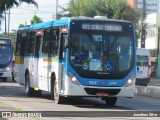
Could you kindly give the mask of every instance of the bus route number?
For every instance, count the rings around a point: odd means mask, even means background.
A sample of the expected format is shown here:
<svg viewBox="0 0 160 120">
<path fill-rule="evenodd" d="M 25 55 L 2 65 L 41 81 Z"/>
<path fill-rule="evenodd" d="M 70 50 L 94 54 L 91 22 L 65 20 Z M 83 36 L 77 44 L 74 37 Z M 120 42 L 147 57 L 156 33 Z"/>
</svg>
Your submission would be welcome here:
<svg viewBox="0 0 160 120">
<path fill-rule="evenodd" d="M 95 81 L 89 81 L 89 84 L 92 85 L 96 85 L 98 83 Z"/>
</svg>

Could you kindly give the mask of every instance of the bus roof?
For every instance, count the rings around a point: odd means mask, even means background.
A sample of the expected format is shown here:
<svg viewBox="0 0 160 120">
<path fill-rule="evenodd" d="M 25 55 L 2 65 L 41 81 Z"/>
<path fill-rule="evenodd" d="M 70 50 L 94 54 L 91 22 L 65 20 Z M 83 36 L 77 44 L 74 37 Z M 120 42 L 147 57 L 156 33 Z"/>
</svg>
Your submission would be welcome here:
<svg viewBox="0 0 160 120">
<path fill-rule="evenodd" d="M 40 29 L 49 28 L 53 26 L 61 26 L 68 25 L 70 21 L 71 18 L 65 18 L 67 19 L 63 19 L 52 21 L 39 23 L 31 25 L 24 26 L 19 28 L 18 31 L 23 31 L 32 30 L 36 30 Z"/>
<path fill-rule="evenodd" d="M 130 23 L 132 22 L 124 20 L 110 19 L 104 19 L 96 18 L 82 17 L 72 17 L 70 18 L 66 18 L 58 20 L 46 22 L 39 23 L 31 25 L 29 25 L 22 27 L 19 28 L 18 31 L 24 31 L 31 30 L 35 30 L 47 28 L 50 28 L 54 26 L 56 27 L 57 26 L 63 26 L 67 25 L 65 26 L 69 25 L 69 24 L 71 20 L 76 20 L 74 21 L 79 20 L 84 20 L 99 21 L 109 21 L 120 22 L 124 23 L 122 22 Z"/>
<path fill-rule="evenodd" d="M 52 22 L 54 21 L 50 21 L 48 22 L 44 22 L 36 24 L 30 25 L 30 29 L 33 30 L 41 29 L 46 28 L 48 28 L 52 26 Z"/>
<path fill-rule="evenodd" d="M 19 31 L 23 31 L 30 30 L 30 25 L 28 25 L 26 26 L 21 27 L 17 30 Z"/>
</svg>

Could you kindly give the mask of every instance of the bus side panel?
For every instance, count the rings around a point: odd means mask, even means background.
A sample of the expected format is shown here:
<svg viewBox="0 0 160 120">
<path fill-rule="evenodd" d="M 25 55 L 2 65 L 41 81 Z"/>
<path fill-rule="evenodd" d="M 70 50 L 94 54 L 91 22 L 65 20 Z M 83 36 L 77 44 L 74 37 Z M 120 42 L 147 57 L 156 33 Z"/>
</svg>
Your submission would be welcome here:
<svg viewBox="0 0 160 120">
<path fill-rule="evenodd" d="M 37 75 L 38 71 L 37 67 L 38 68 L 37 64 L 38 66 L 38 58 L 37 58 L 32 57 L 28 58 L 26 62 L 29 62 L 25 64 L 29 65 L 25 67 L 29 70 L 30 82 L 30 87 L 35 88 L 33 87 L 37 87 L 38 79 Z"/>
<path fill-rule="evenodd" d="M 24 77 L 22 71 L 24 71 L 24 58 L 22 58 L 18 56 L 17 57 L 16 55 L 15 60 L 14 73 L 15 81 L 20 84 L 23 85 L 25 85 L 24 80 L 23 81 Z"/>
<path fill-rule="evenodd" d="M 53 71 L 54 72 L 57 80 L 58 74 L 58 60 L 56 59 L 50 58 L 52 59 L 45 58 L 41 58 L 39 59 L 38 68 L 38 80 L 39 78 L 38 83 L 38 87 L 40 90 L 49 91 L 49 92 L 51 91 L 51 87 L 50 87 L 51 85 L 51 81 L 50 83 L 51 79 L 51 75 Z"/>
</svg>

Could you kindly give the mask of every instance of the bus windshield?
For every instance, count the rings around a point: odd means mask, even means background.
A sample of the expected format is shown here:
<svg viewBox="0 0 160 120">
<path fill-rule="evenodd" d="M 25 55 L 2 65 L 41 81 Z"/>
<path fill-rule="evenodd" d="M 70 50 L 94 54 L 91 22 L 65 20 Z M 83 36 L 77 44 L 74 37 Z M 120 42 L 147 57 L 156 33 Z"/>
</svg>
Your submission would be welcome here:
<svg viewBox="0 0 160 120">
<path fill-rule="evenodd" d="M 9 44 L 0 44 L 0 66 L 4 66 L 8 64 L 9 61 L 10 63 L 11 57 L 11 53 L 12 55 L 11 50 L 11 48 Z"/>
<path fill-rule="evenodd" d="M 133 65 L 133 38 L 131 35 L 127 35 L 123 33 L 102 33 L 104 34 L 100 33 L 92 32 L 94 33 L 79 33 L 81 34 L 76 33 L 72 33 L 71 36 L 71 45 L 70 60 L 71 64 L 75 70 L 83 72 L 95 72 L 98 74 L 116 74 L 125 73 L 127 74 L 132 67 Z"/>
</svg>

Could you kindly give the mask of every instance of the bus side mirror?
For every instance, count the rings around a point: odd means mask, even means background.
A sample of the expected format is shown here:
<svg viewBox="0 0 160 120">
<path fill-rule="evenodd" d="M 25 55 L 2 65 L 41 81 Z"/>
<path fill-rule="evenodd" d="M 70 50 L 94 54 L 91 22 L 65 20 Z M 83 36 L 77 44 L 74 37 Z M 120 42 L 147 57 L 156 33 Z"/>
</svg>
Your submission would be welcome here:
<svg viewBox="0 0 160 120">
<path fill-rule="evenodd" d="M 68 48 L 68 38 L 66 34 L 64 37 L 64 47 L 67 48 Z"/>
<path fill-rule="evenodd" d="M 139 67 L 137 67 L 137 70 L 139 70 Z"/>
</svg>

